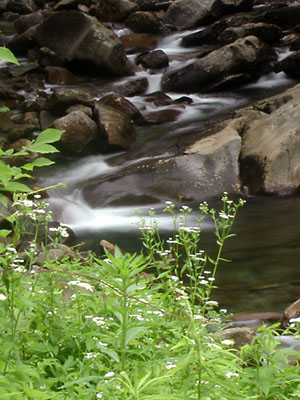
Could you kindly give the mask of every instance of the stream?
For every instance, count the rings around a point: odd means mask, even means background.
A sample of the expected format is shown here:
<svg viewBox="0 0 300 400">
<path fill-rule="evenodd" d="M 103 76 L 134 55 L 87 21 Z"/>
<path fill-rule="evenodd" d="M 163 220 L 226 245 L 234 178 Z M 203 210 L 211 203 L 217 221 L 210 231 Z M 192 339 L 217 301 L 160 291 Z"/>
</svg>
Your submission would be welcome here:
<svg viewBox="0 0 300 400">
<path fill-rule="evenodd" d="M 82 188 L 87 177 L 91 179 L 106 180 L 115 176 L 126 167 L 146 162 L 154 157 L 163 158 L 172 154 L 172 145 L 177 138 L 199 129 L 204 122 L 249 104 L 255 100 L 273 94 L 291 86 L 294 82 L 283 73 L 271 73 L 235 91 L 210 94 L 187 94 L 193 101 L 184 110 L 175 122 L 138 128 L 138 143 L 126 153 L 92 156 L 79 159 L 71 164 L 52 168 L 50 177 L 47 173 L 40 177 L 41 183 L 48 186 L 60 182 L 66 184 L 67 188 L 52 191 L 49 201 L 57 219 L 70 225 L 80 240 L 86 241 L 88 247 L 99 252 L 99 240 L 104 239 L 117 243 L 120 247 L 133 252 L 140 248 L 139 232 L 136 223 L 135 209 L 139 209 L 146 215 L 151 206 L 155 209 L 161 231 L 167 238 L 172 232 L 172 220 L 162 213 L 163 204 L 149 201 L 145 192 L 141 198 L 122 201 L 115 206 L 93 208 L 88 205 L 82 194 Z M 247 204 L 239 213 L 234 230 L 237 234 L 236 238 L 228 239 L 225 254 L 233 262 L 221 266 L 217 278 L 219 289 L 215 291 L 214 296 L 222 306 L 233 312 L 250 311 L 281 311 L 299 296 L 300 280 L 298 272 L 300 256 L 300 198 L 283 198 L 247 197 Z M 196 49 L 187 49 L 180 46 L 180 41 L 189 31 L 174 34 L 161 40 L 156 49 L 162 49 L 171 59 L 169 70 L 174 68 L 185 58 L 191 62 Z M 207 220 L 203 227 L 203 248 L 213 250 L 214 238 L 211 224 Z M 149 82 L 148 93 L 159 90 L 162 72 L 147 74 Z M 147 110 L 148 105 L 140 95 L 128 98 L 140 109 Z M 278 59 L 283 58 L 288 52 L 285 48 L 277 48 Z M 99 89 L 98 95 L 109 92 L 109 85 Z M 137 76 L 146 76 L 146 71 L 137 71 Z M 191 223 L 198 217 L 195 211 L 191 216 Z M 166 93 L 172 98 L 179 98 L 178 94 Z M 218 207 L 219 201 L 213 201 L 212 205 Z M 123 78 L 118 83 L 127 81 Z M 132 55 L 130 61 L 135 62 Z"/>
<path fill-rule="evenodd" d="M 151 207 L 155 209 L 161 231 L 166 238 L 172 234 L 172 220 L 162 212 L 164 205 L 149 194 L 141 192 L 138 196 L 120 198 L 112 205 L 93 207 L 87 203 L 83 191 L 86 180 L 110 181 L 129 166 L 138 168 L 142 163 L 146 163 L 155 157 L 162 159 L 176 153 L 176 140 L 200 129 L 203 124 L 229 114 L 232 111 L 252 103 L 257 100 L 284 90 L 296 83 L 283 73 L 269 73 L 255 82 L 244 86 L 234 91 L 206 94 L 187 94 L 191 103 L 177 106 L 180 114 L 174 122 L 136 127 L 138 140 L 129 151 L 111 154 L 88 156 L 54 166 L 39 173 L 37 183 L 47 187 L 62 181 L 67 187 L 49 191 L 50 197 L 48 201 L 56 219 L 69 225 L 74 231 L 78 239 L 87 242 L 87 247 L 99 251 L 99 240 L 105 239 L 117 244 L 122 248 L 129 251 L 137 251 L 141 246 L 135 210 L 140 209 L 145 216 Z M 220 304 L 231 312 L 280 311 L 299 297 L 300 283 L 299 267 L 300 255 L 300 198 L 253 197 L 247 196 L 247 188 L 244 188 L 247 203 L 240 211 L 234 229 L 238 236 L 228 240 L 224 256 L 233 262 L 220 266 L 217 277 L 218 290 L 214 291 L 214 297 Z M 187 31 L 173 34 L 159 41 L 156 48 L 162 50 L 169 56 L 170 64 L 166 69 L 151 73 L 135 65 L 136 76 L 112 81 L 82 81 L 82 87 L 92 87 L 92 94 L 96 99 L 112 92 L 116 86 L 138 77 L 147 76 L 149 83 L 147 94 L 159 90 L 163 73 L 192 62 L 200 48 L 183 48 L 180 44 L 183 37 L 194 31 Z M 211 223 L 205 220 L 202 229 L 202 247 L 209 252 L 213 251 L 215 240 Z M 167 106 L 153 107 L 153 103 L 146 103 L 144 96 L 135 96 L 128 99 L 144 113 L 161 110 Z M 286 48 L 276 48 L 278 60 L 289 54 Z M 128 34 L 129 29 L 115 29 L 119 36 Z M 177 93 L 167 93 L 173 100 L 182 97 Z M 191 224 L 199 216 L 196 210 L 190 217 Z M 44 83 L 47 91 L 60 87 Z M 210 204 L 217 208 L 220 203 L 214 198 Z M 134 64 L 136 55 L 129 55 L 130 62 Z M 197 210 L 198 204 L 189 204 Z M 120 186 L 120 193 L 126 187 Z"/>
</svg>

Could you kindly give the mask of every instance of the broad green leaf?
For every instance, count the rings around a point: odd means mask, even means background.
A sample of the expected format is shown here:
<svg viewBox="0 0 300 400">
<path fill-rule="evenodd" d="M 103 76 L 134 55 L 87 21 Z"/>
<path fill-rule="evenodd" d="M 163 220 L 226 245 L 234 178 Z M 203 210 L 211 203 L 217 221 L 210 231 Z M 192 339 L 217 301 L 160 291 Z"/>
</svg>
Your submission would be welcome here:
<svg viewBox="0 0 300 400">
<path fill-rule="evenodd" d="M 54 164 L 54 162 L 48 159 L 43 157 L 42 157 L 37 158 L 37 159 L 30 163 L 28 163 L 22 166 L 23 169 L 32 171 L 35 167 L 39 167 L 48 166 Z"/>
<path fill-rule="evenodd" d="M 9 111 L 9 108 L 7 107 L 0 107 L 0 112 L 5 112 Z"/>
<path fill-rule="evenodd" d="M 11 230 L 3 229 L 1 229 L 0 232 L 0 237 L 7 237 L 11 232 Z"/>
<path fill-rule="evenodd" d="M 6 48 L 2 47 L 0 47 L 0 59 L 13 63 L 17 65 L 19 65 L 19 63 L 18 61 L 10 50 Z"/>
<path fill-rule="evenodd" d="M 54 146 L 47 144 L 32 143 L 27 149 L 28 150 L 33 152 L 42 153 L 40 154 L 53 153 L 58 152 L 58 151 Z"/>
<path fill-rule="evenodd" d="M 113 350 L 107 347 L 99 345 L 97 348 L 103 353 L 107 355 L 115 361 L 117 362 L 121 362 L 120 361 L 118 354 Z"/>
<path fill-rule="evenodd" d="M 2 203 L 6 208 L 7 206 L 7 200 L 8 200 L 6 196 L 4 196 L 1 192 L 0 194 L 0 203 Z"/>
<path fill-rule="evenodd" d="M 15 191 L 26 192 L 30 192 L 31 190 L 27 185 L 17 182 L 10 182 L 6 184 L 4 188 L 1 188 L 0 186 L 0 190 L 5 191 L 10 191 L 14 192 Z"/>
<path fill-rule="evenodd" d="M 60 139 L 64 131 L 59 130 L 51 128 L 50 128 L 41 132 L 35 141 L 34 144 L 40 144 L 38 145 L 45 144 L 56 142 Z"/>
</svg>

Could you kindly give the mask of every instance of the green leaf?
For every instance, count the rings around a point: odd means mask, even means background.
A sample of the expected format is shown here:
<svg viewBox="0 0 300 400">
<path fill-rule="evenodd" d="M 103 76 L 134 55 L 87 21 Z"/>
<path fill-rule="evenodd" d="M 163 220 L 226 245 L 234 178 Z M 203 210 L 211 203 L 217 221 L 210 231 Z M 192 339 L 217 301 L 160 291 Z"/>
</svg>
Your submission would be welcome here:
<svg viewBox="0 0 300 400">
<path fill-rule="evenodd" d="M 144 326 L 138 326 L 140 327 L 135 327 L 128 329 L 128 331 L 126 333 L 126 339 L 125 344 L 128 345 L 130 341 L 134 340 L 139 334 L 147 330 L 148 328 Z"/>
<path fill-rule="evenodd" d="M 44 144 L 51 143 L 59 141 L 64 131 L 51 128 L 50 128 L 41 132 L 35 141 L 35 144 Z"/>
<path fill-rule="evenodd" d="M 6 48 L 2 47 L 0 47 L 0 59 L 13 63 L 17 65 L 20 65 L 18 61 L 10 50 Z"/>
<path fill-rule="evenodd" d="M 107 355 L 115 361 L 117 362 L 121 362 L 120 361 L 118 354 L 113 350 L 105 346 L 98 345 L 99 350 L 103 353 Z"/>
<path fill-rule="evenodd" d="M 6 184 L 4 188 L 0 188 L 0 190 L 5 191 L 9 191 L 16 192 L 14 191 L 26 192 L 30 192 L 31 190 L 27 185 L 17 182 L 10 182 Z"/>
<path fill-rule="evenodd" d="M 0 232 L 0 237 L 6 237 L 13 231 L 5 229 L 1 229 Z"/>
<path fill-rule="evenodd" d="M 27 149 L 27 150 L 38 153 L 44 154 L 49 153 L 54 153 L 59 151 L 53 146 L 48 144 L 44 144 L 32 143 Z"/>
<path fill-rule="evenodd" d="M 6 208 L 7 206 L 7 200 L 8 200 L 6 196 L 4 196 L 1 192 L 0 194 L 0 203 L 2 203 Z"/>
<path fill-rule="evenodd" d="M 58 388 L 61 389 L 67 388 L 69 387 L 80 384 L 81 383 L 86 383 L 94 380 L 95 381 L 99 381 L 99 376 L 89 376 L 81 378 L 80 378 L 71 382 L 69 382 L 64 385 Z"/>
<path fill-rule="evenodd" d="M 30 163 L 28 163 L 22 166 L 23 169 L 32 171 L 35 167 L 39 167 L 48 166 L 54 164 L 54 162 L 48 159 L 43 157 L 42 157 L 37 158 L 37 159 Z"/>
<path fill-rule="evenodd" d="M 0 395 L 0 399 L 9 399 L 13 398 L 10 396 L 21 394 L 23 394 L 23 392 L 9 392 L 11 393 L 2 394 Z"/>
</svg>

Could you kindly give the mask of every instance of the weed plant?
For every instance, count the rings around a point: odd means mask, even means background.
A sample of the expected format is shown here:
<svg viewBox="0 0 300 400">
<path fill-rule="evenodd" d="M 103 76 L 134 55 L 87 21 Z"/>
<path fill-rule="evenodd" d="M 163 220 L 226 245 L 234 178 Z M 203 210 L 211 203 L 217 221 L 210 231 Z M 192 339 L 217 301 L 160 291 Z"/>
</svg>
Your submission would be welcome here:
<svg viewBox="0 0 300 400">
<path fill-rule="evenodd" d="M 13 208 L 9 220 L 12 232 L 2 231 L 3 241 L 0 247 L 1 273 L 0 296 L 0 399 L 70 399 L 160 400 L 169 399 L 225 400 L 234 399 L 287 399 L 300 398 L 300 379 L 297 366 L 289 365 L 286 351 L 276 349 L 277 344 L 274 327 L 261 329 L 251 345 L 245 346 L 239 351 L 234 349 L 232 340 L 223 340 L 219 333 L 224 321 L 222 312 L 211 298 L 219 265 L 223 261 L 222 252 L 225 241 L 232 235 L 231 231 L 237 212 L 243 201 L 234 204 L 225 193 L 222 199 L 222 210 L 217 212 L 205 203 L 200 206 L 201 215 L 197 227 L 186 227 L 187 216 L 192 210 L 184 206 L 177 207 L 171 203 L 167 203 L 165 211 L 172 214 L 174 222 L 174 236 L 165 241 L 161 239 L 154 213 L 150 211 L 150 219 L 141 219 L 140 224 L 144 247 L 141 254 L 124 253 L 116 247 L 114 254 L 107 252 L 103 258 L 93 254 L 83 257 L 79 254 L 58 259 L 47 257 L 47 252 L 69 234 L 65 225 L 50 229 L 51 213 L 38 194 L 33 195 L 14 194 Z M 211 217 L 214 224 L 218 248 L 215 256 L 206 254 L 200 247 L 200 225 L 204 217 Z M 41 229 L 48 234 L 41 240 Z M 28 229 L 29 223 L 36 229 Z"/>
</svg>

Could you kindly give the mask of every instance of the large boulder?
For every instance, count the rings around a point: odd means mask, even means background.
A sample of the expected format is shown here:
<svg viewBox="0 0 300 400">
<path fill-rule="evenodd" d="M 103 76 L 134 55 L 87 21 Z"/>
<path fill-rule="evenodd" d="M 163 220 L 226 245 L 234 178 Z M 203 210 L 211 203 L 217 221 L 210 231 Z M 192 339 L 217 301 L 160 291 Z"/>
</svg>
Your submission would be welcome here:
<svg viewBox="0 0 300 400">
<path fill-rule="evenodd" d="M 94 145 L 97 140 L 98 134 L 97 124 L 91 119 L 82 111 L 74 111 L 65 116 L 58 119 L 53 122 L 52 127 L 64 131 L 59 143 L 65 153 L 78 154 L 87 153 L 93 150 L 95 150 Z"/>
<path fill-rule="evenodd" d="M 96 16 L 100 22 L 118 22 L 122 21 L 130 14 L 134 12 L 139 10 L 138 6 L 135 2 L 131 2 L 126 0 L 100 0 L 98 5 L 96 9 Z"/>
<path fill-rule="evenodd" d="M 109 73 L 116 76 L 119 76 L 128 74 L 127 60 L 122 43 L 114 33 L 103 25 L 95 18 L 74 10 L 69 11 L 63 11 L 52 14 L 49 18 L 39 25 L 35 37 L 40 46 L 48 48 L 66 59 L 74 69 L 78 69 L 83 70 L 87 73 L 92 73 L 98 75 Z"/>
<path fill-rule="evenodd" d="M 250 23 L 237 27 L 229 27 L 222 32 L 219 37 L 219 40 L 225 43 L 230 43 L 238 39 L 251 35 L 255 36 L 264 41 L 268 43 L 273 43 L 278 41 L 281 32 L 281 28 L 273 24 L 259 23 Z"/>
<path fill-rule="evenodd" d="M 164 22 L 175 26 L 180 29 L 190 28 L 194 26 L 199 25 L 203 22 L 209 17 L 220 17 L 222 13 L 223 7 L 223 3 L 219 0 L 175 0 L 168 9 L 165 16 Z"/>
<path fill-rule="evenodd" d="M 125 22 L 125 25 L 135 33 L 144 33 L 155 34 L 159 33 L 162 29 L 162 25 L 161 22 L 153 13 L 145 11 L 138 11 L 134 13 L 129 15 Z"/>
<path fill-rule="evenodd" d="M 293 78 L 298 79 L 300 78 L 300 50 L 299 50 L 295 52 L 294 52 L 280 61 L 275 65 L 275 72 L 279 72 L 282 71 L 286 73 L 288 75 Z"/>
<path fill-rule="evenodd" d="M 63 115 L 68 107 L 78 104 L 82 104 L 90 107 L 93 103 L 93 97 L 89 93 L 85 91 L 80 89 L 70 88 L 61 88 L 54 91 L 50 96 L 47 102 L 47 108 L 57 115 Z"/>
<path fill-rule="evenodd" d="M 260 118 L 252 123 L 243 133 L 243 141 L 240 161 L 241 163 L 241 175 L 244 185 L 248 186 L 249 190 L 251 194 L 265 193 L 274 194 L 290 194 L 298 191 L 300 184 L 300 130 L 299 126 L 300 110 L 300 84 L 283 94 L 278 96 L 283 98 L 283 104 L 269 115 L 265 114 Z"/>
<path fill-rule="evenodd" d="M 120 171 L 110 179 L 88 182 L 83 189 L 83 193 L 90 205 L 95 207 L 100 205 L 117 204 L 140 204 L 141 200 L 154 201 L 178 200 L 178 196 L 183 196 L 185 200 L 192 200 L 203 201 L 215 196 L 221 196 L 225 190 L 231 193 L 239 193 L 239 170 L 238 161 L 242 139 L 233 127 L 227 126 L 220 132 L 196 142 L 187 148 L 181 154 L 166 158 L 144 160 L 139 163 Z"/>
<path fill-rule="evenodd" d="M 95 109 L 98 120 L 98 124 L 101 132 L 105 139 L 109 145 L 121 148 L 126 149 L 130 148 L 135 141 L 136 137 L 136 132 L 129 116 L 119 109 L 108 105 L 102 104 L 104 103 L 100 101 L 95 104 Z"/>
<path fill-rule="evenodd" d="M 206 90 L 208 89 L 226 76 L 238 73 L 252 72 L 253 68 L 264 62 L 269 61 L 274 57 L 274 51 L 267 45 L 255 36 L 249 36 L 238 40 L 217 50 L 213 51 L 204 57 L 184 67 L 168 73 L 163 76 L 162 83 L 163 89 L 167 91 L 189 91 Z"/>
</svg>

